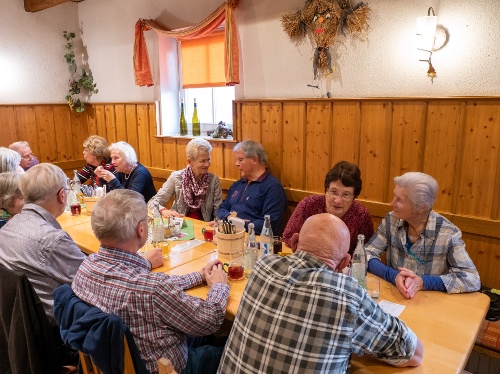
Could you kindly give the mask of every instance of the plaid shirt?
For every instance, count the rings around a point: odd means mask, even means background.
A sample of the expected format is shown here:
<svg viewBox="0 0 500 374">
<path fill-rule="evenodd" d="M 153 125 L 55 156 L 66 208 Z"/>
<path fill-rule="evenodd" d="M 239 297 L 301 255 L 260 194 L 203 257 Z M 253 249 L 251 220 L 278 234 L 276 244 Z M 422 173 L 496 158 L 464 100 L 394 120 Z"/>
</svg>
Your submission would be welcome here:
<svg viewBox="0 0 500 374">
<path fill-rule="evenodd" d="M 418 275 L 439 276 L 443 282 L 448 293 L 459 293 L 476 291 L 480 289 L 480 278 L 477 270 L 465 248 L 465 244 L 461 237 L 461 231 L 446 218 L 435 212 L 431 211 L 425 228 L 415 243 L 410 247 L 410 251 L 406 250 L 407 234 L 405 221 L 392 217 L 392 212 L 387 214 L 380 224 L 376 233 L 366 245 L 367 257 L 368 261 L 373 258 L 379 259 L 382 252 L 387 252 L 387 265 L 393 268 L 404 267 L 413 271 Z"/>
<path fill-rule="evenodd" d="M 206 300 L 187 295 L 184 290 L 202 284 L 202 276 L 197 272 L 181 276 L 169 276 L 164 273 L 151 273 L 149 262 L 138 255 L 118 249 L 101 246 L 98 253 L 90 256 L 83 262 L 72 284 L 72 289 L 79 298 L 98 307 L 107 313 L 114 313 L 123 319 L 134 336 L 137 345 L 149 371 L 153 373 L 158 373 L 157 360 L 164 355 L 171 360 L 177 372 L 181 372 L 185 367 L 187 359 L 186 335 L 201 336 L 212 334 L 218 330 L 224 319 L 230 285 L 217 283 L 210 289 Z"/>
<path fill-rule="evenodd" d="M 235 373 L 339 373 L 348 371 L 350 355 L 354 353 L 361 355 L 369 354 L 392 364 L 403 364 L 414 355 L 417 342 L 416 336 L 402 321 L 384 312 L 357 284 L 353 278 L 334 272 L 321 261 L 308 253 L 298 250 L 294 255 L 285 257 L 268 255 L 258 260 L 244 293 L 218 369 L 220 374 Z"/>
</svg>

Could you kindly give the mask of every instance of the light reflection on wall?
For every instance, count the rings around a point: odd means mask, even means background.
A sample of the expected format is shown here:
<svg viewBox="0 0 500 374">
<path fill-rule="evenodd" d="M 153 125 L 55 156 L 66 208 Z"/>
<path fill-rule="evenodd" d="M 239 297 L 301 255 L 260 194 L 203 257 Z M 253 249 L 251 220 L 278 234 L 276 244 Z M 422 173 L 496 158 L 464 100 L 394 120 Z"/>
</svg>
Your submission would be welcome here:
<svg viewBox="0 0 500 374">
<path fill-rule="evenodd" d="M 13 59 L 6 56 L 0 54 L 0 103 L 4 101 L 7 96 L 18 90 L 18 84 L 15 82 L 18 82 L 20 77 L 19 65 Z"/>
</svg>

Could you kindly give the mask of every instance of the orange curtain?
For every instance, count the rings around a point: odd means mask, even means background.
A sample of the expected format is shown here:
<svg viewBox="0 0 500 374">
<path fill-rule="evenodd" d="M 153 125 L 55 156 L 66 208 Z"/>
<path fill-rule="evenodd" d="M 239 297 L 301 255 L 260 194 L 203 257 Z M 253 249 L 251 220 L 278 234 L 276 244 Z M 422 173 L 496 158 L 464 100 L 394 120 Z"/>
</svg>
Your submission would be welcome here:
<svg viewBox="0 0 500 374">
<path fill-rule="evenodd" d="M 139 19 L 135 26 L 134 61 L 134 69 L 136 85 L 143 86 L 152 86 L 153 82 L 151 73 L 147 47 L 144 36 L 144 31 L 148 31 L 152 29 L 161 34 L 181 40 L 186 40 L 199 38 L 210 35 L 214 31 L 225 21 L 225 60 L 224 58 L 226 85 L 230 85 L 239 84 L 239 53 L 237 39 L 236 26 L 233 13 L 233 9 L 239 5 L 239 0 L 227 0 L 221 6 L 198 25 L 176 30 L 169 30 L 154 20 L 149 20 Z"/>
</svg>

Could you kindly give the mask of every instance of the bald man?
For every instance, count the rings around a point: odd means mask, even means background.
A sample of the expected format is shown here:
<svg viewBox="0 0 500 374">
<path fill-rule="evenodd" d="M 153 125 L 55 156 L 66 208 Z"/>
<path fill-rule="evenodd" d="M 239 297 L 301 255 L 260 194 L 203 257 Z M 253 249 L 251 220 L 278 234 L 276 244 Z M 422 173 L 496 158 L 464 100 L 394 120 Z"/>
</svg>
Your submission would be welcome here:
<svg viewBox="0 0 500 374">
<path fill-rule="evenodd" d="M 340 273 L 350 260 L 348 253 L 350 238 L 348 229 L 338 217 L 325 213 L 312 216 L 305 222 L 299 234 L 294 234 L 291 240 L 294 254 L 290 256 L 267 255 L 258 260 L 245 290 L 218 369 L 218 373 L 343 373 L 349 371 L 351 354 L 364 355 L 373 355 L 389 364 L 402 367 L 420 365 L 423 354 L 422 344 L 416 336 L 402 321 L 384 312 L 352 278 Z"/>
</svg>

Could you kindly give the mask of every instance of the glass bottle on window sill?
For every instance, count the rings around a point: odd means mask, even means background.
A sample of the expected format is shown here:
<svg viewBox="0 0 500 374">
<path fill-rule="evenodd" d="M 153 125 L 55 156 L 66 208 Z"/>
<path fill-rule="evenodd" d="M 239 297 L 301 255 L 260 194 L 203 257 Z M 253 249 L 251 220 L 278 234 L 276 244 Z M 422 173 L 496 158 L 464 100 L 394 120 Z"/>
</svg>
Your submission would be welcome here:
<svg viewBox="0 0 500 374">
<path fill-rule="evenodd" d="M 192 119 L 192 130 L 193 136 L 200 136 L 201 132 L 200 131 L 200 124 L 198 116 L 197 107 L 196 98 L 194 98 L 194 107 Z"/>
<path fill-rule="evenodd" d="M 181 99 L 180 122 L 179 120 L 180 126 L 180 135 L 183 136 L 187 135 L 188 133 L 187 124 L 184 113 L 184 101 L 185 100 Z"/>
</svg>

